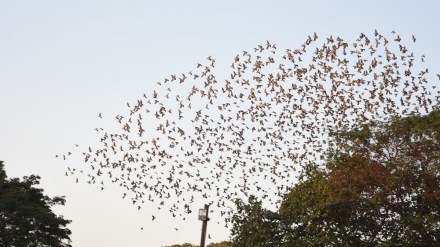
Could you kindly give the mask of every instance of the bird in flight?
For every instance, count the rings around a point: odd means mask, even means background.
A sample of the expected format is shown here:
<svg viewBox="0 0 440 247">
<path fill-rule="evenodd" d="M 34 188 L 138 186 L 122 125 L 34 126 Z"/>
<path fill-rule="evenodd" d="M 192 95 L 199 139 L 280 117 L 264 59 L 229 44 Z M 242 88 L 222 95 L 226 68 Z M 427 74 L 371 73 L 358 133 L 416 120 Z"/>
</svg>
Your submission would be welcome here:
<svg viewBox="0 0 440 247">
<path fill-rule="evenodd" d="M 311 163 L 320 164 L 324 163 L 327 149 L 344 145 L 331 137 L 329 133 L 334 130 L 353 128 L 357 123 L 380 119 L 397 114 L 407 115 L 413 112 L 425 113 L 438 103 L 439 92 L 430 91 L 428 70 L 414 65 L 426 58 L 423 54 L 420 58 L 409 49 L 416 39 L 413 34 L 409 43 L 394 31 L 389 37 L 375 30 L 373 34 L 363 33 L 349 40 L 333 35 L 321 38 L 315 33 L 307 37 L 303 43 L 293 48 L 281 49 L 275 43 L 267 41 L 250 50 L 232 56 L 225 75 L 216 75 L 216 60 L 211 56 L 195 65 L 191 71 L 173 74 L 156 83 L 147 92 L 143 92 L 138 99 L 126 104 L 125 111 L 111 118 L 113 126 L 96 128 L 97 144 L 87 145 L 88 149 L 79 152 L 89 169 L 83 171 L 88 183 L 104 187 L 102 181 L 106 180 L 124 189 L 122 198 L 128 200 L 140 210 L 145 203 L 154 204 L 158 210 L 168 210 L 173 217 L 185 218 L 195 210 L 197 199 L 208 202 L 213 201 L 212 210 L 220 216 L 230 215 L 233 200 L 253 195 L 276 206 L 278 198 L 296 182 L 302 168 Z M 75 151 L 70 151 L 55 157 L 70 158 Z M 270 183 L 273 187 L 263 186 L 263 181 Z M 99 112 L 98 117 L 107 120 Z"/>
</svg>

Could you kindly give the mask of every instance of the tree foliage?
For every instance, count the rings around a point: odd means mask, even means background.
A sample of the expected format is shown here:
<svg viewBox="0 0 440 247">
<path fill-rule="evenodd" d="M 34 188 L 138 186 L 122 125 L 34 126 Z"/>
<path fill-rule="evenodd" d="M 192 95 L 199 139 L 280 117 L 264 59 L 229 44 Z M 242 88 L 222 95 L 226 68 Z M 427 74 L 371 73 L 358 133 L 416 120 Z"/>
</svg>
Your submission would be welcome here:
<svg viewBox="0 0 440 247">
<path fill-rule="evenodd" d="M 0 160 L 0 246 L 18 247 L 27 246 L 43 247 L 46 246 L 59 246 L 66 247 L 70 246 L 70 237 L 71 231 L 66 227 L 71 221 L 56 215 L 51 211 L 51 206 L 58 205 L 64 205 L 65 201 L 64 197 L 50 197 L 43 194 L 43 189 L 34 187 L 39 184 L 40 177 L 33 175 L 25 177 L 21 180 L 17 178 L 8 179 L 5 172 L 3 162 Z"/>
<path fill-rule="evenodd" d="M 228 241 L 224 241 L 216 243 L 211 243 L 206 246 L 208 247 L 231 247 L 231 243 Z"/>
<path fill-rule="evenodd" d="M 227 241 L 223 241 L 221 242 L 215 243 L 211 243 L 206 246 L 208 247 L 229 247 L 231 246 L 229 242 Z M 194 245 L 189 243 L 185 243 L 183 244 L 176 244 L 166 247 L 199 247 L 199 245 Z"/>
<path fill-rule="evenodd" d="M 196 247 L 199 245 L 194 245 L 189 243 L 185 243 L 183 244 L 174 244 L 170 246 L 166 246 L 169 247 Z"/>
<path fill-rule="evenodd" d="M 426 116 L 414 115 L 403 118 L 394 118 L 387 122 L 370 122 L 362 124 L 351 130 L 342 130 L 332 133 L 336 144 L 329 148 L 327 161 L 324 166 L 312 165 L 305 170 L 304 177 L 284 197 L 279 211 L 268 217 L 258 203 L 250 201 L 251 206 L 244 207 L 238 204 L 238 214 L 240 220 L 249 218 L 248 222 L 235 219 L 232 242 L 233 246 L 263 246 L 271 236 L 277 236 L 278 241 L 269 246 L 435 246 L 440 240 L 440 110 L 435 110 Z M 254 232 L 258 232 L 258 239 L 254 239 Z M 253 239 L 259 243 L 249 245 Z"/>
<path fill-rule="evenodd" d="M 234 240 L 230 243 L 234 247 L 246 246 L 265 247 L 275 246 L 279 245 L 282 238 L 279 227 L 279 215 L 275 212 L 266 209 L 262 207 L 262 202 L 258 200 L 254 197 L 250 196 L 247 203 L 245 203 L 241 200 L 237 200 L 235 203 L 237 208 L 237 213 L 231 217 L 232 224 L 231 235 Z"/>
</svg>

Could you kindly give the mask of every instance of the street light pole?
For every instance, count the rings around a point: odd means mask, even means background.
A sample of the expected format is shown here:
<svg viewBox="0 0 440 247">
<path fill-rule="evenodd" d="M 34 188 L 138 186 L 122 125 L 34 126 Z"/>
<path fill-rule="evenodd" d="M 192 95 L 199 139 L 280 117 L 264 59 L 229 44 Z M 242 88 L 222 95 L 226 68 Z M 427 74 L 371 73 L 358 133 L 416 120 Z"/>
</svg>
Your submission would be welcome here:
<svg viewBox="0 0 440 247">
<path fill-rule="evenodd" d="M 209 220 L 208 215 L 209 209 L 209 205 L 207 204 L 205 204 L 204 208 L 199 210 L 199 220 L 201 220 L 203 221 L 202 228 L 201 238 L 200 247 L 205 247 L 205 243 L 207 227 L 207 223 Z"/>
</svg>

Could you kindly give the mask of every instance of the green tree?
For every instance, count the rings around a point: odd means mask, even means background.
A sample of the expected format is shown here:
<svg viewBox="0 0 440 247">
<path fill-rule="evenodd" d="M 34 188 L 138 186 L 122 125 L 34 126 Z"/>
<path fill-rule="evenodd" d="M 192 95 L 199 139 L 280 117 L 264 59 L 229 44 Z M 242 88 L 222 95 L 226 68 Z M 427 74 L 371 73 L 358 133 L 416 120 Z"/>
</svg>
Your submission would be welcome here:
<svg viewBox="0 0 440 247">
<path fill-rule="evenodd" d="M 250 196 L 247 203 L 245 203 L 241 200 L 236 200 L 235 205 L 236 203 L 237 212 L 232 216 L 231 221 L 232 225 L 231 234 L 232 239 L 231 246 L 236 247 L 248 246 L 261 247 L 268 247 L 277 246 L 281 243 L 282 237 L 281 232 L 279 228 L 280 224 L 278 213 L 262 208 L 262 202 L 257 200 L 254 196 Z"/>
<path fill-rule="evenodd" d="M 283 242 L 285 245 L 298 246 L 325 246 L 327 236 L 321 231 L 319 229 L 320 224 L 319 219 L 321 209 L 326 203 L 326 199 L 328 190 L 325 178 L 326 174 L 310 165 L 307 175 L 307 179 L 300 182 L 294 186 L 288 194 L 284 196 L 279 212 L 279 216 L 282 220 L 283 229 Z"/>
<path fill-rule="evenodd" d="M 208 247 L 231 247 L 231 245 L 229 241 L 224 241 L 216 243 L 211 243 L 206 246 Z"/>
<path fill-rule="evenodd" d="M 229 242 L 227 241 L 223 241 L 221 242 L 215 243 L 211 243 L 206 246 L 208 247 L 229 247 L 231 246 Z M 185 243 L 183 244 L 176 244 L 166 247 L 199 247 L 199 245 L 194 245 L 189 243 Z"/>
<path fill-rule="evenodd" d="M 194 245 L 189 243 L 185 243 L 183 244 L 176 244 L 169 246 L 166 247 L 196 247 L 199 245 Z"/>
<path fill-rule="evenodd" d="M 286 246 L 436 246 L 440 239 L 440 112 L 436 110 L 425 116 L 414 115 L 406 118 L 396 118 L 384 123 L 372 122 L 361 125 L 351 131 L 340 131 L 333 134 L 337 142 L 336 146 L 330 150 L 329 160 L 324 169 L 312 168 L 307 178 L 296 185 L 284 199 L 280 211 L 281 218 L 285 219 L 286 230 L 284 234 Z"/>
<path fill-rule="evenodd" d="M 56 205 L 64 205 L 65 201 L 64 197 L 55 197 L 51 198 L 43 194 L 43 189 L 34 187 L 39 184 L 40 177 L 32 175 L 21 180 L 17 178 L 8 179 L 5 172 L 3 162 L 0 160 L 0 246 L 17 247 L 25 247 L 30 246 L 34 247 L 55 246 L 70 247 L 70 237 L 71 231 L 65 227 L 72 221 L 56 215 L 51 211 L 51 206 Z"/>
<path fill-rule="evenodd" d="M 260 202 L 250 196 L 248 204 L 237 200 L 237 212 L 232 218 L 232 246 L 438 246 L 440 237 L 440 110 L 435 110 L 424 116 L 414 115 L 403 118 L 394 118 L 386 122 L 371 122 L 359 125 L 351 130 L 343 130 L 332 133 L 336 145 L 329 148 L 327 162 L 322 166 L 311 164 L 304 168 L 301 180 L 291 188 L 290 192 L 285 195 L 278 212 L 272 212 L 263 208 Z"/>
</svg>

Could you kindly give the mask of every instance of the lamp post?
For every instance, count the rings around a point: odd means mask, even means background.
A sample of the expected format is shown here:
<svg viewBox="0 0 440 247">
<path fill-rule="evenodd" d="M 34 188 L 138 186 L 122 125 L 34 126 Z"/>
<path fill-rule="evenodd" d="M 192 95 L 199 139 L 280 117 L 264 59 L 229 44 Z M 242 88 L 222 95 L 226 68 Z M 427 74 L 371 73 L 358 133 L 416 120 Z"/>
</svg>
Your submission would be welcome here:
<svg viewBox="0 0 440 247">
<path fill-rule="evenodd" d="M 208 215 L 209 209 L 209 205 L 205 204 L 204 208 L 200 209 L 199 212 L 198 219 L 202 221 L 203 222 L 202 226 L 202 230 L 201 237 L 200 247 L 205 247 L 205 243 L 207 227 L 207 223 L 209 220 Z"/>
</svg>

